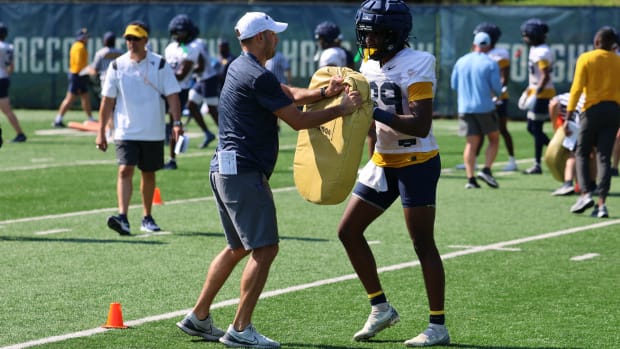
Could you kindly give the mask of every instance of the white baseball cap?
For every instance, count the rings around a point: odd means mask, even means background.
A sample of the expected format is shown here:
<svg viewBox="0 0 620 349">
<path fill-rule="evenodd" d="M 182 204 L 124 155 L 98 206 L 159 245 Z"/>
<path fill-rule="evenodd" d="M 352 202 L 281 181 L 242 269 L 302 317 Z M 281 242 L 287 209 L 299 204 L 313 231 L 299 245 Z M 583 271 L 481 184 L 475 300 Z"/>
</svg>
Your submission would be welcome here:
<svg viewBox="0 0 620 349">
<path fill-rule="evenodd" d="M 288 23 L 278 22 L 274 21 L 270 16 L 262 12 L 247 12 L 244 16 L 240 18 L 235 26 L 236 33 L 239 40 L 250 38 L 266 30 L 270 30 L 276 33 L 282 32 L 288 27 Z"/>
<path fill-rule="evenodd" d="M 474 44 L 480 47 L 486 47 L 490 45 L 491 41 L 490 37 L 487 33 L 483 32 L 478 32 L 474 37 L 473 44 Z"/>
</svg>

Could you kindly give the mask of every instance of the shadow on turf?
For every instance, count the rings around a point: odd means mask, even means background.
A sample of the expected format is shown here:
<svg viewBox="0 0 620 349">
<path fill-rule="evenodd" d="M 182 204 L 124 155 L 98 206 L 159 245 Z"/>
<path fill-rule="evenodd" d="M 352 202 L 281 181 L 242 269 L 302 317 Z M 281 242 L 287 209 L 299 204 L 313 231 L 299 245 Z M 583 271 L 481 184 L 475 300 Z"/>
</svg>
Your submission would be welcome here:
<svg viewBox="0 0 620 349">
<path fill-rule="evenodd" d="M 102 239 L 91 239 L 69 238 L 57 238 L 41 237 L 19 236 L 0 236 L 0 241 L 10 241 L 33 242 L 52 242 L 75 243 L 113 243 L 134 244 L 157 245 L 166 244 L 165 242 L 157 241 L 149 241 L 130 239 L 132 240 L 124 240 Z"/>
<path fill-rule="evenodd" d="M 439 347 L 462 348 L 491 349 L 561 349 L 584 349 L 586 348 L 572 347 L 529 347 L 509 346 L 487 345 L 480 345 L 460 343 L 454 343 L 444 346 L 436 346 Z M 343 346 L 317 344 L 303 343 L 282 343 L 282 347 L 299 348 L 306 348 L 329 349 L 365 349 L 369 346 L 355 346 L 351 345 Z M 401 343 L 404 341 L 398 340 L 371 340 L 363 343 L 375 343 L 379 344 L 382 343 L 386 344 L 391 343 Z"/>
</svg>

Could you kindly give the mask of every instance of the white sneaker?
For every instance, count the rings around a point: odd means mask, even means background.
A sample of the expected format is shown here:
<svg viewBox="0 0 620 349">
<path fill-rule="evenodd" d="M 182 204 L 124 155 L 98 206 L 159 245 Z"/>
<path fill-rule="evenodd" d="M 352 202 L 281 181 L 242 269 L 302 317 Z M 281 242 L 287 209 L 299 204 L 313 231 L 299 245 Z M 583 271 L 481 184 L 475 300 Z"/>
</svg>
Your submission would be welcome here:
<svg viewBox="0 0 620 349">
<path fill-rule="evenodd" d="M 239 332 L 235 330 L 233 324 L 229 325 L 227 332 L 222 337 L 218 338 L 221 343 L 229 347 L 246 348 L 280 348 L 280 343 L 269 338 L 257 332 L 254 326 L 250 323 L 243 331 Z"/>
<path fill-rule="evenodd" d="M 367 340 L 374 336 L 381 331 L 395 324 L 400 321 L 399 315 L 395 309 L 390 305 L 388 303 L 388 309 L 385 311 L 380 311 L 374 306 L 364 326 L 361 330 L 354 334 L 354 340 L 358 341 L 362 341 Z"/>
<path fill-rule="evenodd" d="M 418 347 L 440 345 L 448 345 L 450 342 L 450 337 L 447 328 L 443 325 L 433 324 L 431 323 L 422 333 L 415 337 L 404 342 L 407 347 Z"/>
<path fill-rule="evenodd" d="M 571 207 L 570 211 L 573 213 L 578 213 L 578 214 L 582 213 L 587 209 L 593 206 L 594 206 L 594 202 L 591 197 L 592 196 L 588 193 L 580 196 L 577 200 L 575 204 Z"/>
<path fill-rule="evenodd" d="M 508 172 L 518 171 L 518 167 L 516 163 L 514 162 L 509 162 L 503 169 L 503 171 Z"/>
<path fill-rule="evenodd" d="M 176 323 L 176 326 L 182 330 L 189 335 L 194 336 L 199 336 L 203 338 L 208 341 L 218 341 L 220 337 L 224 336 L 224 331 L 216 327 L 213 322 L 211 315 L 209 315 L 206 319 L 202 320 L 198 320 L 194 313 L 190 311 L 190 313 L 186 315 L 184 319 Z"/>
</svg>

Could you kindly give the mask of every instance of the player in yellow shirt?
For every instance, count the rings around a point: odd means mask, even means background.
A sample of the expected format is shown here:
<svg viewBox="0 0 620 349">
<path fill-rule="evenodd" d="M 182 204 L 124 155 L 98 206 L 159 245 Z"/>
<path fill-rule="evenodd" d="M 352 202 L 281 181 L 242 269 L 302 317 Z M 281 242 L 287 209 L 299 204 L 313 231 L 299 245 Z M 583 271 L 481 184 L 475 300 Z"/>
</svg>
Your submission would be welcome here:
<svg viewBox="0 0 620 349">
<path fill-rule="evenodd" d="M 90 101 L 90 97 L 88 91 L 89 78 L 88 71 L 88 51 L 86 45 L 89 36 L 86 28 L 81 28 L 76 35 L 76 40 L 72 45 L 70 49 L 70 60 L 68 77 L 69 83 L 67 93 L 60 106 L 56 117 L 52 126 L 59 128 L 65 127 L 63 120 L 65 114 L 77 97 L 80 97 L 82 107 L 90 121 L 96 121 L 92 116 L 92 109 Z"/>
<path fill-rule="evenodd" d="M 572 213 L 581 213 L 590 207 L 595 206 L 592 216 L 600 218 L 608 218 L 608 212 L 605 203 L 609 191 L 611 178 L 611 156 L 617 131 L 620 125 L 620 84 L 616 78 L 620 73 L 620 58 L 615 51 L 616 45 L 620 44 L 620 38 L 616 29 L 606 26 L 598 30 L 594 38 L 594 50 L 586 52 L 579 56 L 576 66 L 567 107 L 567 119 L 572 120 L 580 95 L 585 94 L 584 112 L 581 117 L 576 150 L 577 178 L 582 191 L 577 201 L 571 208 Z M 591 182 L 588 161 L 592 148 L 596 147 L 597 159 L 597 170 L 599 179 L 598 188 L 598 201 L 596 207 L 587 184 Z M 566 133 L 570 136 L 570 130 L 565 128 Z"/>
</svg>

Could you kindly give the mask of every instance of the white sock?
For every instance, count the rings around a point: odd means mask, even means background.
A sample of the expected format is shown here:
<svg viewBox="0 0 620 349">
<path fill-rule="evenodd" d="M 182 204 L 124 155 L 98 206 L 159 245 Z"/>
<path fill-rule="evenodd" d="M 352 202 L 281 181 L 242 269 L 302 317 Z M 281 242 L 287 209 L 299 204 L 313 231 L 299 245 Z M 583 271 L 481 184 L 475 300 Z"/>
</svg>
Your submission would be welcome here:
<svg viewBox="0 0 620 349">
<path fill-rule="evenodd" d="M 63 116 L 59 114 L 58 114 L 55 119 L 56 124 L 57 123 L 62 122 L 63 118 Z"/>
</svg>

